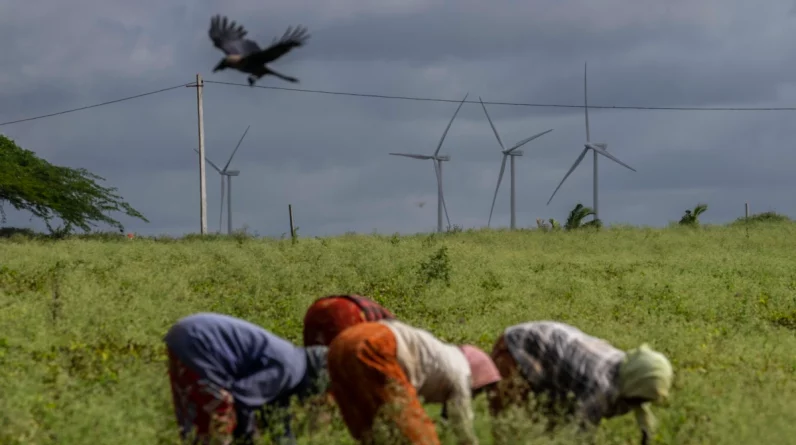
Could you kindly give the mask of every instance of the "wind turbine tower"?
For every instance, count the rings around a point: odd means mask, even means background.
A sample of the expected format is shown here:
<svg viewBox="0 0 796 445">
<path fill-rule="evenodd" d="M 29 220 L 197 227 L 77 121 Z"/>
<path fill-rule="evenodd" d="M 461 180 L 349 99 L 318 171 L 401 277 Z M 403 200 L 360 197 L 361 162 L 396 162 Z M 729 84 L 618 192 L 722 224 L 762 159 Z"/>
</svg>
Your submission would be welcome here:
<svg viewBox="0 0 796 445">
<path fill-rule="evenodd" d="M 450 221 L 444 199 L 442 177 L 442 162 L 450 161 L 450 156 L 446 155 L 439 155 L 440 150 L 444 140 L 453 122 L 462 106 L 465 102 L 469 94 L 468 92 L 460 103 L 442 135 L 435 152 L 431 155 L 396 153 L 389 153 L 390 155 L 399 156 L 423 160 L 432 160 L 437 178 L 438 192 L 438 203 L 437 232 L 444 232 L 443 224 L 443 220 L 442 216 L 444 211 L 449 227 Z"/>
<path fill-rule="evenodd" d="M 549 205 L 556 193 L 570 175 L 584 158 L 589 150 L 593 151 L 593 200 L 594 220 L 599 219 L 598 200 L 598 154 L 603 156 L 635 172 L 637 171 L 608 152 L 606 143 L 591 143 L 590 138 L 589 118 L 588 109 L 587 76 L 587 65 L 584 63 L 584 101 L 586 136 L 586 142 L 585 147 L 553 193 L 547 203 Z"/>
<path fill-rule="evenodd" d="M 249 125 L 247 127 L 224 167 L 225 168 L 220 168 L 206 157 L 205 156 L 205 161 L 221 175 L 221 193 L 220 197 L 221 201 L 221 205 L 219 217 L 219 232 L 220 234 L 223 226 L 224 195 L 225 181 L 225 177 L 227 184 L 227 221 L 228 235 L 232 234 L 232 227 L 231 186 L 231 178 L 234 176 L 239 176 L 240 171 L 236 170 L 229 170 L 228 167 L 246 135 L 250 127 Z M 194 151 L 199 152 L 195 148 Z"/>
<path fill-rule="evenodd" d="M 509 149 L 506 149 L 493 123 L 481 98 L 479 98 L 483 109 L 500 146 L 503 157 L 497 183 L 492 202 L 488 223 L 489 228 L 498 192 L 505 169 L 507 158 L 510 158 L 510 227 L 513 231 L 516 227 L 516 213 L 515 170 L 515 158 L 523 155 L 523 151 L 518 149 L 522 146 L 554 130 L 551 129 L 542 132 L 527 138 L 517 143 Z"/>
</svg>

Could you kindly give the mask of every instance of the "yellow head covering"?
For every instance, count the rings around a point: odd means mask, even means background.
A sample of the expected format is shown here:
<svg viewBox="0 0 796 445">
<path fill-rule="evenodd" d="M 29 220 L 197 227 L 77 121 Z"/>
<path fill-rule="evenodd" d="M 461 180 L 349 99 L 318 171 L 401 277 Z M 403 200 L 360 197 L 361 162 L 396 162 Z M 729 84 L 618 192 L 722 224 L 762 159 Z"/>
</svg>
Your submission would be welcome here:
<svg viewBox="0 0 796 445">
<path fill-rule="evenodd" d="M 639 347 L 628 351 L 619 372 L 619 382 L 620 398 L 639 398 L 654 402 L 662 401 L 668 398 L 673 376 L 672 366 L 664 355 L 653 350 L 645 343 Z M 651 411 L 648 403 L 644 403 L 639 406 L 635 407 L 634 411 L 639 427 L 644 431 L 651 435 L 656 425 L 656 420 Z"/>
</svg>

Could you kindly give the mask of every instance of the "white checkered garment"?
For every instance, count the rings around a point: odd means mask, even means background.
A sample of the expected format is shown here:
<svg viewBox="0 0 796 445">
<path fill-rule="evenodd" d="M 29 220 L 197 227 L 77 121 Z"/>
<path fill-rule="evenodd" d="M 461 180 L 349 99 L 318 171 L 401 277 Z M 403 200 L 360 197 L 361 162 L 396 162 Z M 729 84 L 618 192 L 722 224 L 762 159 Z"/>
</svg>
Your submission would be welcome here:
<svg viewBox="0 0 796 445">
<path fill-rule="evenodd" d="M 521 372 L 536 393 L 545 393 L 557 400 L 564 400 L 570 392 L 575 398 L 577 411 L 587 419 L 597 424 L 601 418 L 622 414 L 628 410 L 618 399 L 619 390 L 616 383 L 619 367 L 626 354 L 601 339 L 587 335 L 575 327 L 563 323 L 550 321 L 520 323 L 504 330 L 504 338 L 509 351 L 517 362 Z"/>
</svg>

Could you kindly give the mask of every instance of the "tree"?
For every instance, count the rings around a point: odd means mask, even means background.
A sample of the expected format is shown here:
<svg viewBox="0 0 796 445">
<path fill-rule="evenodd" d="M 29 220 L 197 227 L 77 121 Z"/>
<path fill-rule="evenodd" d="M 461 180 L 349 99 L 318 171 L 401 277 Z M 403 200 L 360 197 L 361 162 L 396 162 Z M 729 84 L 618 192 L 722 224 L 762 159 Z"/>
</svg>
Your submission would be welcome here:
<svg viewBox="0 0 796 445">
<path fill-rule="evenodd" d="M 679 222 L 680 225 L 695 226 L 699 226 L 699 216 L 705 212 L 708 208 L 707 204 L 698 204 L 693 210 L 689 209 L 685 210 L 685 212 L 683 216 Z"/>
<path fill-rule="evenodd" d="M 585 227 L 595 227 L 597 228 L 602 227 L 602 222 L 598 219 L 594 219 L 585 223 L 583 221 L 586 217 L 596 215 L 592 208 L 583 206 L 581 203 L 578 203 L 569 214 L 564 226 L 565 230 L 573 230 Z"/>
<path fill-rule="evenodd" d="M 0 134 L 0 222 L 6 222 L 6 215 L 3 206 L 6 202 L 18 210 L 26 210 L 44 221 L 51 233 L 57 231 L 68 232 L 76 227 L 88 232 L 99 223 L 104 223 L 123 231 L 124 227 L 120 222 L 107 215 L 111 212 L 120 212 L 143 221 L 149 222 L 142 214 L 123 201 L 121 196 L 116 194 L 116 188 L 106 188 L 96 183 L 105 179 L 81 168 L 75 169 L 53 165 L 37 156 L 31 151 L 21 148 L 12 140 Z M 60 229 L 54 229 L 50 224 L 55 217 L 63 221 L 64 227 Z"/>
</svg>

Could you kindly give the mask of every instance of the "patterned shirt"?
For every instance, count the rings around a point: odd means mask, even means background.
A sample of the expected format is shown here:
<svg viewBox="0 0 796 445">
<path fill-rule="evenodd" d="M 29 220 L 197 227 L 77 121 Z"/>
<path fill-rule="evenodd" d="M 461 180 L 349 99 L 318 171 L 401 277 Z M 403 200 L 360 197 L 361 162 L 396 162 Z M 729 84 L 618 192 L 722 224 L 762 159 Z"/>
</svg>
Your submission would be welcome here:
<svg viewBox="0 0 796 445">
<path fill-rule="evenodd" d="M 594 424 L 598 424 L 601 419 L 627 413 L 630 409 L 619 400 L 617 382 L 619 368 L 626 354 L 601 339 L 590 336 L 576 328 L 563 323 L 548 321 L 521 323 L 504 330 L 504 338 L 508 349 L 517 363 L 523 375 L 536 393 L 545 393 L 555 401 L 563 401 L 570 392 L 574 396 L 576 412 Z"/>
<path fill-rule="evenodd" d="M 478 441 L 473 428 L 474 414 L 471 405 L 471 372 L 469 363 L 461 349 L 456 346 L 441 341 L 428 331 L 408 325 L 397 320 L 383 320 L 378 322 L 390 327 L 396 337 L 398 361 L 419 396 L 429 403 L 446 403 L 447 412 L 455 433 L 459 438 L 459 444 L 477 445 Z"/>
</svg>

